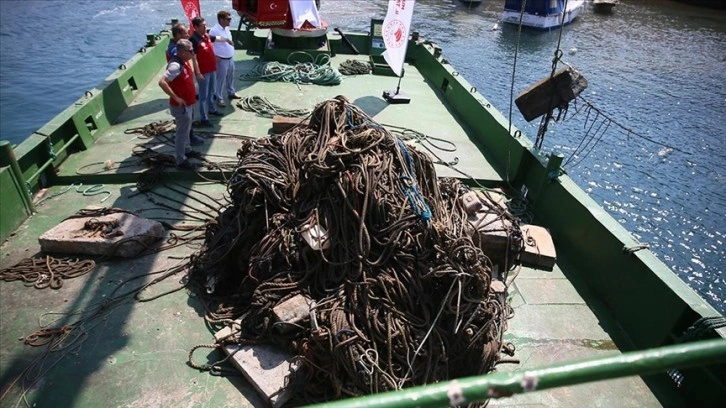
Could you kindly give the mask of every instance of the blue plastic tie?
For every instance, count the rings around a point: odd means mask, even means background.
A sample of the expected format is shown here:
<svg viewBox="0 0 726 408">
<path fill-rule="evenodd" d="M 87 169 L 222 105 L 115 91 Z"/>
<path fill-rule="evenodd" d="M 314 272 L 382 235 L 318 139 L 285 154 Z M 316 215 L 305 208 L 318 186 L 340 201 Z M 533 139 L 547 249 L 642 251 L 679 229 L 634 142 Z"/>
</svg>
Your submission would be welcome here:
<svg viewBox="0 0 726 408">
<path fill-rule="evenodd" d="M 430 208 L 425 201 L 423 196 L 416 185 L 415 174 L 415 170 L 413 166 L 413 161 L 409 152 L 404 143 L 396 136 L 396 141 L 398 146 L 401 150 L 405 159 L 408 172 L 408 175 L 404 175 L 399 178 L 403 187 L 404 192 L 408 199 L 412 209 L 426 225 L 432 217 L 432 215 Z"/>
</svg>

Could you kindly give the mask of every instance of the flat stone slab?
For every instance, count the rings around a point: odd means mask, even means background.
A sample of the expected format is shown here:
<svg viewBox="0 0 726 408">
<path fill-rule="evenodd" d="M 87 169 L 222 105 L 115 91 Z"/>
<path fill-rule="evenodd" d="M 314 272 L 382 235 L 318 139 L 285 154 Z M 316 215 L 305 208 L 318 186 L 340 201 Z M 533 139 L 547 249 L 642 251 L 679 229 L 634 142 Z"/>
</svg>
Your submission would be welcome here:
<svg viewBox="0 0 726 408">
<path fill-rule="evenodd" d="M 287 332 L 293 329 L 299 323 L 308 318 L 310 313 L 310 300 L 302 295 L 297 295 L 275 306 L 272 311 L 277 321 L 277 327 L 280 332 Z"/>
<path fill-rule="evenodd" d="M 287 377 L 297 369 L 297 365 L 292 363 L 294 355 L 283 352 L 274 346 L 261 344 L 249 345 L 230 344 L 224 346 L 225 352 L 231 356 L 230 360 L 264 398 L 271 407 L 278 408 L 290 399 L 291 395 L 288 388 Z"/>
<path fill-rule="evenodd" d="M 126 212 L 116 212 L 108 215 L 72 218 L 68 219 L 41 235 L 38 240 L 42 250 L 49 253 L 78 254 L 104 255 L 124 257 L 134 257 L 163 237 L 165 233 L 164 227 L 159 222 L 140 217 Z"/>
</svg>

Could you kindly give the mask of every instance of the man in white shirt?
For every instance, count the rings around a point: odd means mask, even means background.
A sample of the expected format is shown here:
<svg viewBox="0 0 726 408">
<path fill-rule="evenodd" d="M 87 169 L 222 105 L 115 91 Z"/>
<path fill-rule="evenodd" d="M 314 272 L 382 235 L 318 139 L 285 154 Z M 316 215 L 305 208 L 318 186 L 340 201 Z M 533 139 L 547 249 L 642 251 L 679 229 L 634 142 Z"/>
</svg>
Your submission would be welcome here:
<svg viewBox="0 0 726 408">
<path fill-rule="evenodd" d="M 222 10 L 217 13 L 217 17 L 218 23 L 210 30 L 209 35 L 222 37 L 231 41 L 215 41 L 213 44 L 217 62 L 217 69 L 215 77 L 215 96 L 218 106 L 222 107 L 226 106 L 224 94 L 230 99 L 240 99 L 234 88 L 234 79 L 235 69 L 233 57 L 234 57 L 234 46 L 232 45 L 232 35 L 229 26 L 232 19 L 231 15 L 228 11 Z"/>
</svg>

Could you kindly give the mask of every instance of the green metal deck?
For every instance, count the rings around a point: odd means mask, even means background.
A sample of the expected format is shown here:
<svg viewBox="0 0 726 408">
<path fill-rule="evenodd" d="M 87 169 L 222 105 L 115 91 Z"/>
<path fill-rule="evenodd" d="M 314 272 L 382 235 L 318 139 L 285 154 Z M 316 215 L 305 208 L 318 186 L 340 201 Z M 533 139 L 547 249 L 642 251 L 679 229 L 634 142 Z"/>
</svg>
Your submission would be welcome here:
<svg viewBox="0 0 726 408">
<path fill-rule="evenodd" d="M 0 371 L 3 407 L 27 403 L 31 406 L 123 406 L 134 407 L 261 406 L 262 401 L 241 375 L 215 376 L 186 366 L 191 347 L 213 343 L 213 336 L 203 321 L 203 305 L 185 289 L 148 302 L 139 302 L 130 297 L 120 302 L 107 302 L 112 296 L 151 281 L 159 275 L 147 275 L 114 292 L 121 281 L 152 272 L 164 272 L 182 263 L 200 248 L 201 241 L 192 241 L 169 250 L 134 259 L 99 260 L 94 272 L 65 282 L 61 290 L 27 288 L 20 282 L 0 282 Z M 138 143 L 173 155 L 172 138 L 144 138 L 127 130 L 170 119 L 165 95 L 156 84 L 164 69 L 158 69 L 146 86 L 139 86 L 129 105 L 109 127 L 96 134 L 92 148 L 72 152 L 57 172 L 57 184 L 48 189 L 46 196 L 52 196 L 72 187 L 69 191 L 45 201 L 1 247 L 3 269 L 40 252 L 37 237 L 77 211 L 89 205 L 123 208 L 145 217 L 179 225 L 202 226 L 201 220 L 217 216 L 211 208 L 224 204 L 225 185 L 215 181 L 224 178 L 218 170 L 203 167 L 201 180 L 195 173 L 168 168 L 151 194 L 156 204 L 137 192 L 135 180 L 146 168 L 131 152 Z M 580 278 L 588 273 L 560 256 L 553 272 L 523 267 L 509 276 L 516 276 L 509 293 L 515 313 L 504 338 L 515 345 L 520 363 L 499 365 L 501 371 L 618 353 L 618 344 L 625 344 L 618 321 Z M 396 88 L 397 78 L 376 76 L 346 77 L 340 86 L 324 86 L 235 81 L 239 96 L 264 96 L 272 103 L 288 108 L 313 108 L 316 103 L 342 94 L 380 123 L 408 128 L 454 143 L 456 151 L 434 150 L 442 161 L 458 160 L 457 170 L 437 164 L 438 176 L 470 176 L 489 186 L 504 186 L 503 176 L 470 138 L 472 132 L 440 96 L 437 84 L 429 83 L 415 66 L 407 66 L 401 89 L 413 99 L 410 105 L 388 105 L 381 97 L 382 91 Z M 491 406 L 583 407 L 587 406 L 644 407 L 685 405 L 675 397 L 658 400 L 640 376 L 530 393 L 493 401 Z M 241 137 L 267 137 L 272 121 L 228 104 L 221 119 L 211 117 L 216 127 L 194 130 L 206 139 L 205 145 L 196 147 L 212 163 L 235 163 Z M 77 321 L 77 312 L 103 305 L 103 309 L 54 350 L 24 345 L 22 339 L 54 320 L 61 325 Z M 185 272 L 181 272 L 141 292 L 141 298 L 148 298 L 181 288 Z M 237 75 L 245 73 L 257 63 L 254 57 L 239 49 L 235 56 Z M 223 355 L 200 348 L 193 356 L 199 364 L 219 360 Z M 96 183 L 112 194 L 85 196 L 81 191 Z M 353 56 L 337 54 L 330 62 L 334 67 Z M 167 238 L 185 241 L 184 232 L 171 231 Z M 110 170 L 103 167 L 108 159 L 115 164 Z"/>
<path fill-rule="evenodd" d="M 462 177 L 462 172 L 487 184 L 500 185 L 503 179 L 470 139 L 467 132 L 418 71 L 412 68 L 407 70 L 401 88 L 413 101 L 407 105 L 390 105 L 381 96 L 384 90 L 396 89 L 397 79 L 393 77 L 366 75 L 345 78 L 340 85 L 332 86 L 271 82 L 248 82 L 237 79 L 236 88 L 239 96 L 262 96 L 275 105 L 290 109 L 313 109 L 317 103 L 342 95 L 362 109 L 377 122 L 384 125 L 391 125 L 420 132 L 432 138 L 420 140 L 415 144 L 420 150 L 431 149 L 440 160 L 447 163 L 459 160 L 455 168 L 437 164 L 437 174 L 442 177 Z M 164 71 L 160 71 L 117 120 L 96 142 L 91 149 L 71 155 L 57 174 L 68 185 L 81 179 L 86 183 L 118 179 L 120 174 L 137 173 L 146 169 L 130 153 L 137 143 L 161 153 L 174 154 L 173 143 L 140 137 L 136 134 L 127 134 L 127 130 L 173 119 L 168 112 L 168 98 L 156 84 Z M 271 130 L 271 120 L 243 110 L 228 102 L 226 108 L 218 108 L 225 116 L 220 118 L 212 116 L 213 128 L 195 128 L 195 133 L 205 138 L 208 142 L 194 149 L 205 154 L 210 162 L 236 162 L 236 152 L 240 145 L 238 137 L 258 138 L 268 136 Z M 251 71 L 259 62 L 256 57 L 237 50 L 235 57 L 237 76 Z M 104 171 L 104 163 L 107 159 L 121 165 L 111 171 Z M 331 65 L 336 66 L 353 56 L 342 56 L 331 58 Z M 200 169 L 203 174 L 210 176 L 204 169 Z M 368 57 L 358 57 L 364 62 Z"/>
</svg>

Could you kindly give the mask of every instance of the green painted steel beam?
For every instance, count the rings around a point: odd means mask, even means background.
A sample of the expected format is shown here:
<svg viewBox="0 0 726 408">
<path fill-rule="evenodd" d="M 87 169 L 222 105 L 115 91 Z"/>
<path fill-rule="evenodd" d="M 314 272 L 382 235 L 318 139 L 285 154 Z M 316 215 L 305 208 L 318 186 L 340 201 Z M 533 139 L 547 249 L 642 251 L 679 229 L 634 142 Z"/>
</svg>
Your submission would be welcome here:
<svg viewBox="0 0 726 408">
<path fill-rule="evenodd" d="M 14 151 L 9 141 L 2 140 L 0 143 L 0 166 L 8 166 L 13 176 L 20 187 L 16 190 L 21 198 L 28 214 L 32 214 L 35 210 L 31 195 L 30 194 L 25 187 L 22 172 L 17 162 Z M 3 195 L 10 194 L 10 190 L 4 191 L 9 187 L 7 186 L 2 187 Z"/>
<path fill-rule="evenodd" d="M 493 398 L 505 397 L 518 393 L 528 392 L 628 376 L 660 373 L 672 369 L 726 363 L 726 339 L 716 339 L 632 352 L 559 364 L 535 369 L 495 373 L 481 376 L 471 377 L 434 384 L 332 402 L 313 406 L 318 408 L 359 407 L 403 408 L 408 407 L 441 407 L 461 405 Z"/>
</svg>

